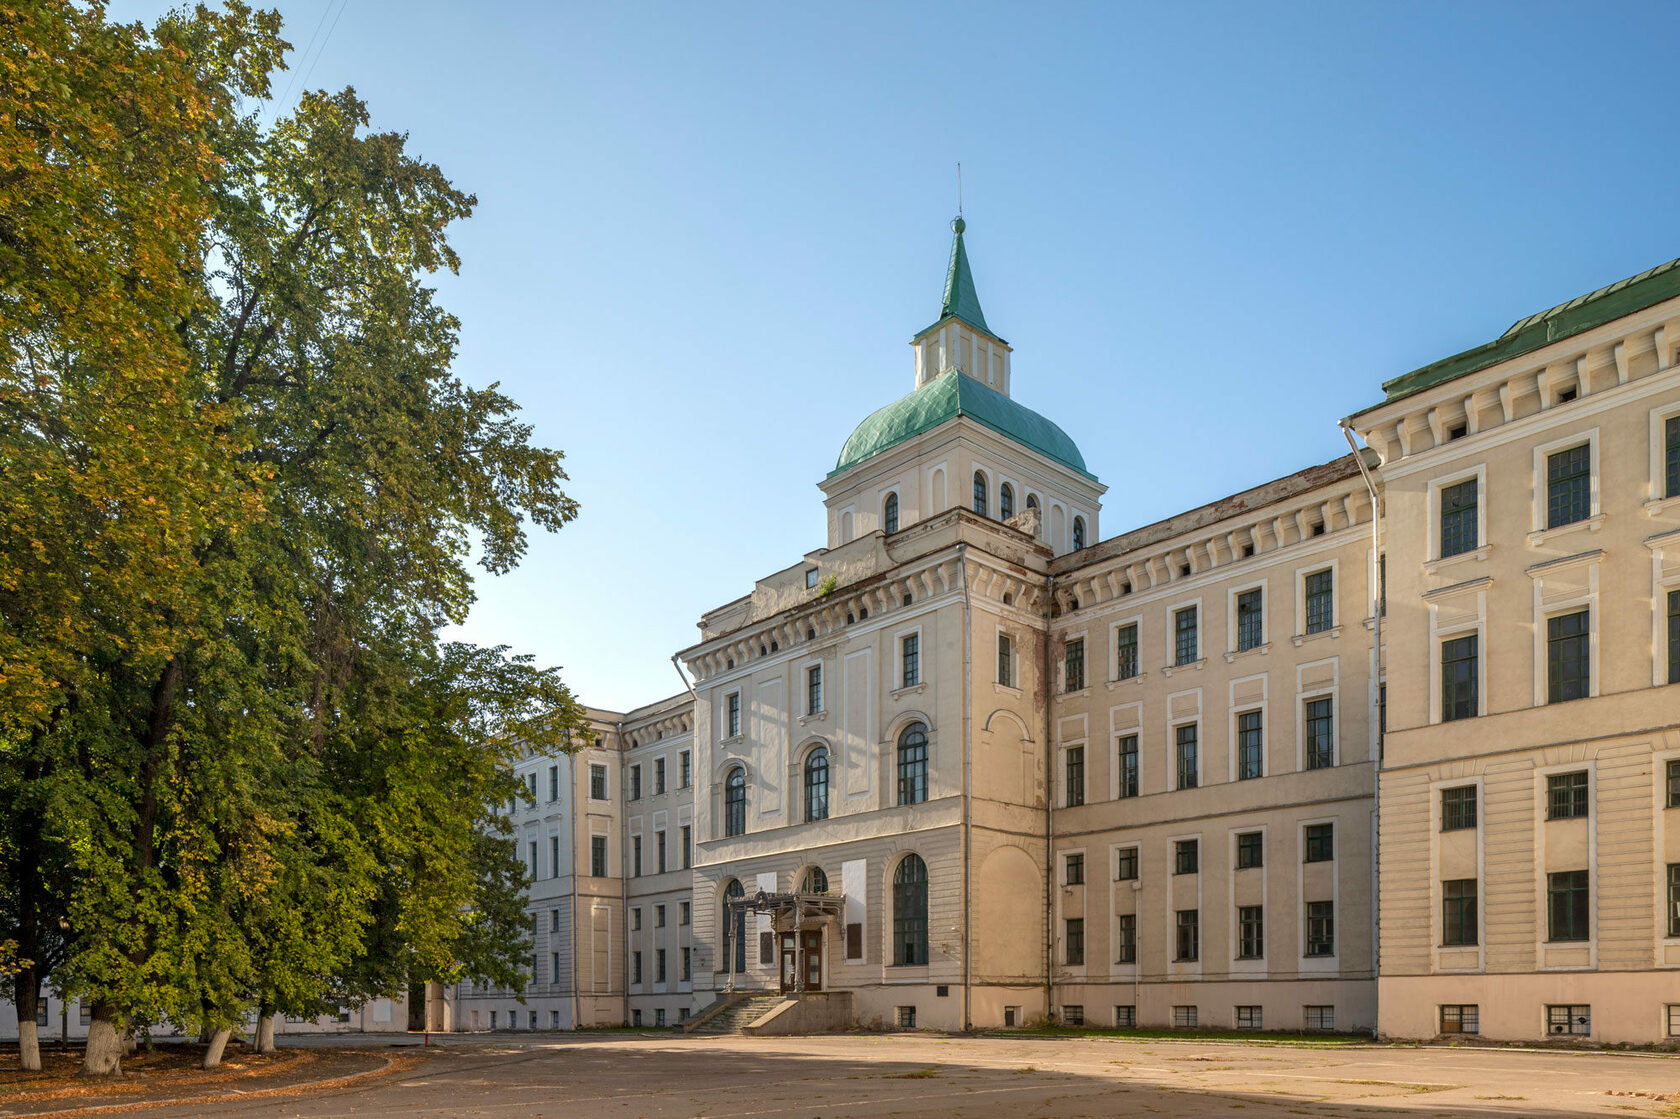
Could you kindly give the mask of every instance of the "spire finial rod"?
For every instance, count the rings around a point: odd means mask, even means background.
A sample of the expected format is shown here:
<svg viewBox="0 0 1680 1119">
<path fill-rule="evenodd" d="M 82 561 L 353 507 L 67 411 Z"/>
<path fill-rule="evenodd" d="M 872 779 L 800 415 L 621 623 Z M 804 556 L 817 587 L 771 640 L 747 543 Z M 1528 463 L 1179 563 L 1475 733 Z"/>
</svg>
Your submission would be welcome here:
<svg viewBox="0 0 1680 1119">
<path fill-rule="evenodd" d="M 957 173 L 958 211 L 958 217 L 961 217 L 963 213 L 962 194 L 962 174 L 960 161 L 956 163 Z"/>
</svg>

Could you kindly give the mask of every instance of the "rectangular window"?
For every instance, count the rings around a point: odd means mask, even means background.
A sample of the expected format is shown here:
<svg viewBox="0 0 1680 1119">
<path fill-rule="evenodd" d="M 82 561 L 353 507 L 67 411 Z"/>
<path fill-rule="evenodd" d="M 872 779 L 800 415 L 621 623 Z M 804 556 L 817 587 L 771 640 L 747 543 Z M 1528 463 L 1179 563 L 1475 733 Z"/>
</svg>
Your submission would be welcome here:
<svg viewBox="0 0 1680 1119">
<path fill-rule="evenodd" d="M 1442 884 L 1442 946 L 1473 946 L 1479 944 L 1478 917 L 1478 885 L 1475 879 L 1446 880 Z"/>
<path fill-rule="evenodd" d="M 1306 910 L 1307 925 L 1305 957 L 1329 957 L 1335 955 L 1334 936 L 1334 903 L 1330 901 L 1313 901 L 1307 903 Z"/>
<path fill-rule="evenodd" d="M 1590 443 L 1547 455 L 1547 528 L 1553 528 L 1587 519 L 1591 514 L 1591 453 Z"/>
<path fill-rule="evenodd" d="M 1262 1007 L 1253 1005 L 1240 1005 L 1235 1008 L 1235 1029 L 1257 1031 L 1263 1029 L 1263 1012 Z"/>
<path fill-rule="evenodd" d="M 1548 702 L 1555 703 L 1586 697 L 1589 692 L 1590 663 L 1589 640 L 1589 616 L 1587 610 L 1547 619 Z"/>
<path fill-rule="evenodd" d="M 1335 1028 L 1334 1005 L 1307 1005 L 1303 1007 L 1305 1029 L 1311 1031 L 1333 1031 Z"/>
<path fill-rule="evenodd" d="M 1477 827 L 1477 786 L 1467 785 L 1443 789 L 1441 793 L 1441 831 L 1447 831 Z"/>
<path fill-rule="evenodd" d="M 681 949 L 681 971 L 680 980 L 684 982 L 690 981 L 692 973 L 691 969 L 692 955 L 691 947 L 686 946 Z M 687 1012 L 686 1007 L 683 1012 L 685 1017 Z"/>
<path fill-rule="evenodd" d="M 527 786 L 526 799 L 528 805 L 534 806 L 537 801 L 537 776 L 534 772 L 526 776 Z"/>
<path fill-rule="evenodd" d="M 666 950 L 658 947 L 655 951 L 655 968 L 654 983 L 666 983 Z"/>
<path fill-rule="evenodd" d="M 1065 919 L 1065 963 L 1070 966 L 1079 966 L 1084 964 L 1084 920 L 1077 918 Z"/>
<path fill-rule="evenodd" d="M 1304 831 L 1304 863 L 1331 861 L 1335 858 L 1334 845 L 1334 825 L 1330 823 L 1307 825 Z"/>
<path fill-rule="evenodd" d="M 559 766 L 551 765 L 548 770 L 548 801 L 553 802 L 559 800 Z"/>
<path fill-rule="evenodd" d="M 632 907 L 630 911 L 630 921 L 631 931 L 640 931 L 643 926 L 643 910 L 639 907 Z"/>
<path fill-rule="evenodd" d="M 643 955 L 641 951 L 634 951 L 632 954 L 632 967 L 631 984 L 639 984 L 643 982 Z"/>
<path fill-rule="evenodd" d="M 1198 1024 L 1198 1007 L 1194 1005 L 1174 1005 L 1172 1009 L 1174 1028 L 1196 1028 Z"/>
<path fill-rule="evenodd" d="M 530 878 L 534 880 L 538 877 L 537 844 L 534 840 L 528 843 L 529 860 L 528 873 Z"/>
<path fill-rule="evenodd" d="M 1072 639 L 1065 642 L 1064 663 L 1064 692 L 1077 692 L 1085 688 L 1084 639 Z"/>
<path fill-rule="evenodd" d="M 1304 705 L 1304 759 L 1306 768 L 1310 770 L 1333 767 L 1335 763 L 1334 750 L 1334 713 L 1333 700 L 1329 697 L 1307 700 Z"/>
<path fill-rule="evenodd" d="M 629 799 L 633 801 L 640 800 L 642 795 L 642 775 L 641 766 L 637 764 L 629 767 Z"/>
<path fill-rule="evenodd" d="M 1237 638 L 1236 644 L 1238 652 L 1258 648 L 1263 642 L 1263 591 L 1256 588 L 1238 594 L 1236 600 Z"/>
<path fill-rule="evenodd" d="M 725 731 L 725 738 L 733 738 L 741 735 L 741 698 L 740 693 L 736 692 L 726 696 Z"/>
<path fill-rule="evenodd" d="M 1189 909 L 1176 911 L 1176 928 L 1175 961 L 1191 962 L 1199 960 L 1199 910 Z"/>
<path fill-rule="evenodd" d="M 666 832 L 661 830 L 654 832 L 656 872 L 662 874 L 667 872 L 668 868 Z"/>
<path fill-rule="evenodd" d="M 1668 902 L 1667 925 L 1667 936 L 1671 938 L 1680 938 L 1680 863 L 1669 863 L 1667 867 L 1667 898 Z"/>
<path fill-rule="evenodd" d="M 1083 855 L 1082 853 L 1071 853 L 1065 856 L 1065 876 L 1064 880 L 1066 885 L 1083 885 L 1085 881 Z"/>
<path fill-rule="evenodd" d="M 1581 870 L 1548 874 L 1548 940 L 1556 942 L 1584 941 L 1589 939 L 1588 871 Z"/>
<path fill-rule="evenodd" d="M 1588 774 L 1585 770 L 1547 775 L 1547 816 L 1549 820 L 1587 817 L 1589 808 L 1588 795 Z"/>
<path fill-rule="evenodd" d="M 1680 497 L 1680 414 L 1666 418 L 1664 430 L 1664 477 L 1665 481 L 1664 494 L 1668 497 Z"/>
<path fill-rule="evenodd" d="M 1117 948 L 1116 963 L 1131 964 L 1136 962 L 1136 916 L 1132 914 L 1124 914 L 1115 916 Z"/>
<path fill-rule="evenodd" d="M 1453 485 L 1442 487 L 1439 493 L 1440 507 L 1440 557 L 1445 558 L 1473 551 L 1479 546 L 1478 479 L 1472 478 Z"/>
<path fill-rule="evenodd" d="M 1443 641 L 1441 645 L 1441 680 L 1442 722 L 1478 716 L 1479 712 L 1478 687 L 1478 635 L 1471 635 Z"/>
<path fill-rule="evenodd" d="M 1332 569 L 1325 569 L 1307 575 L 1304 580 L 1304 601 L 1305 633 L 1312 634 L 1326 631 L 1334 627 L 1334 574 Z"/>
<path fill-rule="evenodd" d="M 1680 1004 L 1670 1004 L 1666 1006 L 1667 1036 L 1674 1037 L 1680 1037 Z"/>
<path fill-rule="evenodd" d="M 1236 869 L 1248 869 L 1262 867 L 1264 862 L 1263 849 L 1264 833 L 1256 831 L 1237 834 Z"/>
<path fill-rule="evenodd" d="M 1116 678 L 1121 680 L 1133 678 L 1139 675 L 1140 668 L 1138 630 L 1137 624 L 1133 623 L 1116 628 Z"/>
<path fill-rule="evenodd" d="M 638 835 L 632 837 L 632 877 L 641 877 L 643 872 L 642 853 L 642 837 Z"/>
<path fill-rule="evenodd" d="M 607 877 L 607 838 L 603 836 L 591 836 L 591 874 L 595 877 Z"/>
<path fill-rule="evenodd" d="M 550 966 L 551 983 L 559 983 L 561 979 L 560 970 L 560 956 L 558 952 L 550 952 Z"/>
<path fill-rule="evenodd" d="M 550 836 L 550 878 L 558 878 L 560 874 L 560 841 L 558 836 Z"/>
<path fill-rule="evenodd" d="M 679 924 L 683 926 L 688 926 L 691 922 L 692 907 L 690 901 L 683 901 L 679 903 Z"/>
<path fill-rule="evenodd" d="M 1136 1028 L 1136 1008 L 1134 1003 L 1133 1005 L 1115 1005 L 1115 1027 L 1120 1028 Z"/>
<path fill-rule="evenodd" d="M 1062 1009 L 1062 1016 L 1063 1024 L 1067 1026 L 1084 1026 L 1084 1009 L 1082 1004 L 1078 1005 L 1064 1005 Z"/>
<path fill-rule="evenodd" d="M 1680 759 L 1673 759 L 1666 762 L 1666 807 L 1671 808 L 1680 807 Z"/>
<path fill-rule="evenodd" d="M 1237 762 L 1237 774 L 1240 781 L 1262 776 L 1263 762 L 1263 732 L 1261 711 L 1250 711 L 1237 714 L 1238 755 Z"/>
<path fill-rule="evenodd" d="M 1669 591 L 1667 598 L 1668 644 L 1668 683 L 1680 683 L 1680 590 Z"/>
<path fill-rule="evenodd" d="M 692 761 L 690 751 L 684 750 L 679 753 L 679 788 L 689 788 L 692 781 Z"/>
<path fill-rule="evenodd" d="M 907 688 L 918 685 L 921 681 L 919 647 L 919 634 L 912 634 L 902 637 L 901 645 L 902 687 Z"/>
<path fill-rule="evenodd" d="M 1192 605 L 1174 612 L 1174 635 L 1175 665 L 1185 665 L 1194 663 L 1198 658 L 1199 647 L 1198 638 L 1198 608 Z"/>
<path fill-rule="evenodd" d="M 1118 796 L 1122 798 L 1137 797 L 1139 791 L 1138 735 L 1124 735 L 1118 741 Z"/>
<path fill-rule="evenodd" d="M 664 757 L 654 759 L 653 763 L 654 783 L 653 795 L 663 795 L 667 792 L 666 775 L 666 761 Z"/>
<path fill-rule="evenodd" d="M 812 665 L 807 670 L 807 715 L 815 715 L 823 711 L 822 676 L 822 665 Z"/>
<path fill-rule="evenodd" d="M 1199 839 L 1187 839 L 1174 842 L 1174 874 L 1197 874 L 1199 870 Z"/>
<path fill-rule="evenodd" d="M 1440 1034 L 1479 1034 L 1479 1004 L 1444 1004 L 1439 1007 L 1440 1019 Z"/>
<path fill-rule="evenodd" d="M 1013 654 L 1013 645 L 1011 637 L 1006 634 L 998 634 L 998 653 L 997 681 L 1001 686 L 1011 687 L 1015 686 Z"/>
<path fill-rule="evenodd" d="M 1129 881 L 1136 880 L 1139 875 L 1139 861 L 1138 848 L 1134 847 L 1119 848 L 1115 854 L 1116 858 L 1115 881 Z"/>
<path fill-rule="evenodd" d="M 1242 959 L 1260 959 L 1264 957 L 1264 923 L 1262 906 L 1244 906 L 1238 908 L 1238 949 L 1237 958 Z"/>
<path fill-rule="evenodd" d="M 1084 748 L 1080 746 L 1066 748 L 1065 754 L 1065 806 L 1070 807 L 1082 806 L 1085 802 Z"/>
<path fill-rule="evenodd" d="M 549 927 L 551 933 L 558 933 L 560 928 L 559 913 L 559 909 L 553 909 L 549 911 L 550 913 L 550 920 Z"/>
<path fill-rule="evenodd" d="M 1192 789 L 1198 786 L 1198 741 L 1197 724 L 1191 723 L 1175 727 L 1176 765 L 1177 789 Z"/>
<path fill-rule="evenodd" d="M 897 1006 L 896 1011 L 896 1024 L 899 1029 L 916 1029 L 916 1006 Z"/>
<path fill-rule="evenodd" d="M 1549 1035 L 1564 1035 L 1591 1036 L 1591 1005 L 1547 1005 L 1547 1029 Z"/>
<path fill-rule="evenodd" d="M 603 801 L 608 800 L 607 775 L 606 765 L 602 764 L 590 764 L 590 796 L 592 800 Z"/>
<path fill-rule="evenodd" d="M 692 866 L 692 830 L 690 825 L 683 825 L 680 830 L 681 845 L 682 849 L 681 854 L 682 858 L 681 865 L 684 870 Z"/>
</svg>

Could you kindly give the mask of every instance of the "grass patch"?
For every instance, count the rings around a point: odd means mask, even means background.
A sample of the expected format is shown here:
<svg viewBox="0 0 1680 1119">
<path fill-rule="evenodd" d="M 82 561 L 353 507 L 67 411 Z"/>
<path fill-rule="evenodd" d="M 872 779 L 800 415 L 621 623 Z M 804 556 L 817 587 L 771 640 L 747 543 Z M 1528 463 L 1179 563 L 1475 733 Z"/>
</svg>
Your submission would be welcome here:
<svg viewBox="0 0 1680 1119">
<path fill-rule="evenodd" d="M 886 1077 L 893 1079 L 930 1079 L 940 1076 L 942 1070 L 937 1066 L 930 1066 L 921 1069 L 899 1074 L 893 1074 Z"/>
</svg>

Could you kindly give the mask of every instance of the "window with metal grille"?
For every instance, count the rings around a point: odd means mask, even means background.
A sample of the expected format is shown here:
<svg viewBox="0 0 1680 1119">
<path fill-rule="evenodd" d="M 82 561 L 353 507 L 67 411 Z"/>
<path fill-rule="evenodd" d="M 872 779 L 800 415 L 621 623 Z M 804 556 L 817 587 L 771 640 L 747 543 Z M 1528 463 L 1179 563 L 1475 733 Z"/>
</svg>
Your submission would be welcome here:
<svg viewBox="0 0 1680 1119">
<path fill-rule="evenodd" d="M 988 515 L 988 496 L 986 479 L 981 472 L 976 471 L 973 476 L 973 511 L 982 516 Z"/>
<path fill-rule="evenodd" d="M 893 963 L 897 966 L 925 965 L 928 961 L 928 877 L 926 865 L 918 855 L 911 854 L 902 859 L 894 873 L 892 931 L 893 943 Z"/>
<path fill-rule="evenodd" d="M 1082 853 L 1070 853 L 1065 856 L 1064 862 L 1065 866 L 1064 883 L 1068 885 L 1083 885 L 1085 880 L 1084 869 L 1084 859 Z"/>
<path fill-rule="evenodd" d="M 1194 1005 L 1174 1005 L 1172 1009 L 1174 1028 L 1196 1028 L 1198 1024 L 1198 1007 Z"/>
<path fill-rule="evenodd" d="M 1590 443 L 1547 455 L 1547 528 L 1554 528 L 1586 519 L 1591 515 L 1591 454 Z"/>
<path fill-rule="evenodd" d="M 1260 711 L 1239 712 L 1237 720 L 1238 754 L 1237 776 L 1241 780 L 1262 777 L 1263 763 L 1263 746 L 1262 715 Z"/>
<path fill-rule="evenodd" d="M 1334 940 L 1334 901 L 1309 901 L 1306 906 L 1306 946 L 1304 955 L 1308 957 L 1328 957 L 1335 955 Z"/>
<path fill-rule="evenodd" d="M 1006 521 L 1014 516 L 1014 493 L 1010 484 L 1004 482 L 1000 487 L 999 519 Z"/>
<path fill-rule="evenodd" d="M 1001 685 L 1008 687 L 1014 687 L 1014 670 L 1013 643 L 1011 637 L 1007 634 L 998 634 L 997 659 L 997 682 Z"/>
<path fill-rule="evenodd" d="M 1665 451 L 1664 456 L 1664 492 L 1667 497 L 1680 496 L 1680 414 L 1666 418 L 1664 432 Z"/>
<path fill-rule="evenodd" d="M 905 689 L 920 684 L 919 634 L 911 634 L 902 637 L 901 646 L 902 685 Z"/>
<path fill-rule="evenodd" d="M 1456 484 L 1442 487 L 1439 492 L 1440 508 L 1440 556 L 1444 558 L 1473 551 L 1479 546 L 1478 533 L 1479 510 L 1478 479 L 1472 478 Z"/>
<path fill-rule="evenodd" d="M 1136 963 L 1136 918 L 1134 914 L 1116 915 L 1116 962 L 1125 964 Z"/>
<path fill-rule="evenodd" d="M 1238 908 L 1238 946 L 1237 959 L 1259 959 L 1264 957 L 1264 922 L 1262 906 L 1243 906 Z"/>
<path fill-rule="evenodd" d="M 1306 826 L 1304 830 L 1304 862 L 1332 861 L 1335 857 L 1334 848 L 1334 827 L 1332 823 L 1321 823 Z"/>
<path fill-rule="evenodd" d="M 818 746 L 808 755 L 804 768 L 804 781 L 806 820 L 812 822 L 827 819 L 829 814 L 829 759 L 827 747 Z"/>
<path fill-rule="evenodd" d="M 926 802 L 928 795 L 928 741 L 925 724 L 917 722 L 905 728 L 900 735 L 897 749 L 898 761 L 898 802 L 901 806 Z"/>
<path fill-rule="evenodd" d="M 591 874 L 595 877 L 607 877 L 607 838 L 603 836 L 591 836 Z"/>
<path fill-rule="evenodd" d="M 1304 580 L 1305 616 L 1305 633 L 1310 634 L 1322 632 L 1334 627 L 1334 599 L 1333 572 L 1330 568 L 1307 575 Z"/>
<path fill-rule="evenodd" d="M 1247 651 L 1263 644 L 1263 593 L 1259 587 L 1239 593 L 1236 598 L 1237 639 L 1236 643 L 1237 651 Z"/>
<path fill-rule="evenodd" d="M 741 732 L 741 695 L 737 692 L 728 694 L 726 701 L 725 736 L 731 738 L 739 736 Z"/>
<path fill-rule="evenodd" d="M 1589 799 L 1588 774 L 1585 770 L 1547 775 L 1547 819 L 1579 818 L 1587 816 L 1589 811 Z"/>
<path fill-rule="evenodd" d="M 1263 1030 L 1263 1011 L 1261 1006 L 1253 1005 L 1240 1005 L 1235 1008 L 1235 1027 L 1239 1030 Z"/>
<path fill-rule="evenodd" d="M 1085 686 L 1084 639 L 1072 639 L 1065 642 L 1064 663 L 1064 692 L 1074 692 L 1082 690 Z"/>
<path fill-rule="evenodd" d="M 806 873 L 800 885 L 800 891 L 809 894 L 823 894 L 828 892 L 829 886 L 825 871 L 818 867 L 812 867 Z"/>
<path fill-rule="evenodd" d="M 1589 1036 L 1591 1032 L 1591 1005 L 1548 1005 L 1546 1009 L 1547 1013 L 1547 1031 L 1549 1035 L 1566 1035 Z"/>
<path fill-rule="evenodd" d="M 1307 1005 L 1303 1007 L 1304 1017 L 1304 1028 L 1310 1031 L 1333 1031 L 1335 1027 L 1334 1005 Z"/>
<path fill-rule="evenodd" d="M 1198 731 L 1197 724 L 1191 723 L 1175 727 L 1176 771 L 1178 789 L 1191 789 L 1197 787 L 1199 775 L 1198 750 Z"/>
<path fill-rule="evenodd" d="M 1442 884 L 1442 946 L 1472 946 L 1479 943 L 1478 919 L 1478 885 L 1475 879 L 1446 880 Z"/>
<path fill-rule="evenodd" d="M 1441 830 L 1446 831 L 1473 828 L 1477 826 L 1477 787 L 1472 784 L 1442 789 L 1441 794 Z"/>
<path fill-rule="evenodd" d="M 1064 941 L 1065 963 L 1070 966 L 1079 966 L 1084 964 L 1084 922 L 1082 918 L 1069 918 L 1065 920 Z"/>
<path fill-rule="evenodd" d="M 1136 1008 L 1134 1003 L 1127 1005 L 1118 1005 L 1114 1006 L 1115 1018 L 1115 1027 L 1120 1028 L 1136 1028 Z"/>
<path fill-rule="evenodd" d="M 1444 1004 L 1439 1007 L 1440 1030 L 1442 1034 L 1456 1033 L 1471 1034 L 1479 1034 L 1479 1004 Z"/>
<path fill-rule="evenodd" d="M 731 769 L 727 776 L 725 786 L 725 836 L 730 837 L 742 835 L 745 830 L 746 790 L 746 776 L 744 768 L 738 766 Z"/>
<path fill-rule="evenodd" d="M 1082 1003 L 1062 1006 L 1062 1019 L 1064 1024 L 1068 1026 L 1084 1026 L 1084 1008 Z"/>
<path fill-rule="evenodd" d="M 1556 703 L 1585 697 L 1589 694 L 1590 663 L 1588 611 L 1547 618 L 1548 702 Z"/>
<path fill-rule="evenodd" d="M 1308 700 L 1304 704 L 1304 755 L 1305 765 L 1308 770 L 1333 767 L 1335 763 L 1334 736 L 1334 705 L 1330 696 Z"/>
<path fill-rule="evenodd" d="M 1669 863 L 1667 867 L 1667 898 L 1668 902 L 1667 925 L 1667 935 L 1672 938 L 1680 938 L 1680 863 Z"/>
<path fill-rule="evenodd" d="M 898 1029 L 916 1029 L 916 1006 L 897 1006 L 895 1019 Z"/>
<path fill-rule="evenodd" d="M 1588 874 L 1586 870 L 1552 873 L 1548 875 L 1548 940 L 1556 942 L 1584 941 L 1590 939 L 1589 918 Z"/>
<path fill-rule="evenodd" d="M 1199 960 L 1199 909 L 1176 910 L 1176 922 L 1175 961 L 1191 962 Z"/>
<path fill-rule="evenodd" d="M 1139 673 L 1138 625 L 1134 623 L 1116 628 L 1116 679 L 1124 680 L 1136 677 Z"/>
<path fill-rule="evenodd" d="M 822 670 L 822 665 L 812 665 L 807 670 L 807 714 L 815 715 L 823 711 Z"/>
<path fill-rule="evenodd" d="M 1199 839 L 1187 839 L 1174 842 L 1174 874 L 1189 874 L 1198 873 L 1199 867 Z"/>
<path fill-rule="evenodd" d="M 1118 796 L 1122 798 L 1135 797 L 1139 795 L 1139 759 L 1138 736 L 1134 734 L 1121 736 L 1117 744 L 1118 764 Z"/>
<path fill-rule="evenodd" d="M 1473 717 L 1479 714 L 1478 686 L 1478 635 L 1474 634 L 1441 642 L 1441 681 L 1442 721 Z"/>
<path fill-rule="evenodd" d="M 1263 846 L 1264 836 L 1262 832 L 1251 832 L 1239 833 L 1236 838 L 1236 869 L 1248 869 L 1262 867 L 1264 862 Z"/>
<path fill-rule="evenodd" d="M 1075 807 L 1085 805 L 1085 782 L 1084 747 L 1067 747 L 1064 757 L 1065 765 L 1064 795 L 1066 807 Z"/>
<path fill-rule="evenodd" d="M 1185 665 L 1194 663 L 1198 658 L 1198 609 L 1194 605 L 1174 612 L 1174 633 L 1175 665 Z"/>
<path fill-rule="evenodd" d="M 608 799 L 606 766 L 602 764 L 590 764 L 590 796 L 592 800 L 603 801 Z"/>
<path fill-rule="evenodd" d="M 1139 861 L 1138 848 L 1134 847 L 1118 848 L 1115 853 L 1115 881 L 1122 881 L 1136 880 L 1139 876 Z"/>
</svg>

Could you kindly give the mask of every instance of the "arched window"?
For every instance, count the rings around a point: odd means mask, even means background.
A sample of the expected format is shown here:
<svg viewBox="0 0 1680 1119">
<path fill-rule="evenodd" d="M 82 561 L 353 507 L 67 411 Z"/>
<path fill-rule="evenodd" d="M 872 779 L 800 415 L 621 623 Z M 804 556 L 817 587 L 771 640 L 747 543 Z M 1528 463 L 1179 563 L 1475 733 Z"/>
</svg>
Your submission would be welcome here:
<svg viewBox="0 0 1680 1119">
<path fill-rule="evenodd" d="M 804 768 L 804 785 L 806 821 L 811 822 L 827 819 L 829 814 L 828 796 L 829 752 L 825 746 L 817 746 L 808 755 Z"/>
<path fill-rule="evenodd" d="M 723 955 L 727 965 L 732 950 L 734 955 L 733 972 L 744 973 L 746 969 L 746 909 L 742 907 L 732 910 L 726 903 L 731 899 L 743 899 L 745 892 L 742 882 L 732 878 L 725 889 L 724 894 L 725 902 L 722 927 Z"/>
<path fill-rule="evenodd" d="M 898 741 L 898 803 L 902 805 L 922 803 L 928 799 L 928 740 L 925 725 L 917 721 L 904 729 Z"/>
<path fill-rule="evenodd" d="M 742 835 L 745 830 L 746 804 L 746 775 L 744 767 L 736 766 L 729 771 L 725 786 L 725 836 L 730 837 Z"/>
<path fill-rule="evenodd" d="M 883 505 L 883 531 L 890 534 L 899 531 L 899 500 L 896 492 L 888 492 Z"/>
<path fill-rule="evenodd" d="M 894 875 L 893 896 L 893 963 L 900 966 L 923 965 L 928 964 L 928 877 L 926 865 L 919 856 L 910 853 L 900 862 Z"/>
<path fill-rule="evenodd" d="M 999 520 L 1009 520 L 1014 514 L 1014 497 L 1013 490 L 1010 484 L 1004 482 L 1000 487 Z"/>
<path fill-rule="evenodd" d="M 810 894 L 822 894 L 827 893 L 829 888 L 826 873 L 819 867 L 812 867 L 806 874 L 800 886 L 800 892 Z"/>
<path fill-rule="evenodd" d="M 1075 516 L 1073 520 L 1072 539 L 1072 549 L 1076 551 L 1083 549 L 1086 545 L 1085 523 L 1082 516 Z"/>
<path fill-rule="evenodd" d="M 1036 495 L 1029 493 L 1026 499 L 1026 507 L 1034 509 L 1040 508 L 1039 502 Z"/>
<path fill-rule="evenodd" d="M 984 474 L 977 470 L 973 477 L 973 511 L 983 516 L 988 514 L 988 503 L 987 484 Z"/>
</svg>

